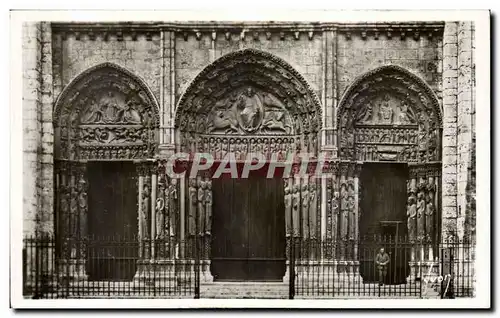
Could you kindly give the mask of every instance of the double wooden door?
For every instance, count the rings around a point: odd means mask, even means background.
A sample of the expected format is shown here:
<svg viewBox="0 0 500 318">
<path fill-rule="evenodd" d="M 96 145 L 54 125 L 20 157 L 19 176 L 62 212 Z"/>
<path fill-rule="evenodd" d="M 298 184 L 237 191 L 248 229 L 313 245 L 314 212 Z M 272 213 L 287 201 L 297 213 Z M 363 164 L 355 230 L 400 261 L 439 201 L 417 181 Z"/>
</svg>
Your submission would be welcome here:
<svg viewBox="0 0 500 318">
<path fill-rule="evenodd" d="M 89 241 L 87 249 L 87 271 L 91 280 L 131 280 L 136 272 L 136 262 L 138 254 L 137 221 L 137 178 L 134 164 L 130 162 L 90 162 L 87 167 L 89 184 L 88 197 L 88 219 Z"/>
<path fill-rule="evenodd" d="M 221 178 L 212 180 L 213 202 L 213 234 L 211 250 L 212 259 L 211 272 L 216 280 L 228 280 L 281 281 L 285 272 L 285 245 L 284 192 L 282 179 L 268 179 L 256 176 L 248 179 L 239 179 Z"/>
<path fill-rule="evenodd" d="M 365 282 L 378 282 L 378 272 L 375 265 L 375 257 L 379 248 L 384 247 L 391 259 L 388 268 L 386 284 L 397 284 L 404 283 L 409 272 L 409 245 L 404 243 L 404 238 L 407 234 L 407 221 L 406 211 L 408 168 L 406 164 L 377 163 L 365 163 L 362 168 L 361 179 L 362 188 L 361 197 L 361 213 L 359 227 L 359 231 L 362 241 L 359 250 L 360 272 Z M 378 243 L 373 240 L 375 234 L 381 238 Z"/>
</svg>

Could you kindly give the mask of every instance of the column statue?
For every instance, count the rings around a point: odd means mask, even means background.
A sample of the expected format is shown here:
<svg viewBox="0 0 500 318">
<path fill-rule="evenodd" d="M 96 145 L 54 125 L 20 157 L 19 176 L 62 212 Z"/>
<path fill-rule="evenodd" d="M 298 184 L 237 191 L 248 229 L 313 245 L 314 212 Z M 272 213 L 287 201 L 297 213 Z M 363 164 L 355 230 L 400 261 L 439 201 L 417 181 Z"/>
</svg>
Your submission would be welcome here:
<svg viewBox="0 0 500 318">
<path fill-rule="evenodd" d="M 212 217 L 212 202 L 213 204 L 212 195 L 212 187 L 211 189 L 212 184 L 210 180 L 208 180 L 207 182 L 206 180 L 205 201 L 206 206 L 205 213 L 205 234 L 207 235 L 211 235 Z"/>
<path fill-rule="evenodd" d="M 286 235 L 288 237 L 291 235 L 292 231 L 291 222 L 292 224 L 291 216 L 292 210 L 291 212 L 292 206 L 292 196 L 290 182 L 289 180 L 285 180 L 284 196 L 285 214 Z"/>
<path fill-rule="evenodd" d="M 205 235 L 204 234 L 205 218 L 205 198 L 206 184 L 204 181 L 200 180 L 198 182 L 197 200 L 198 206 L 198 234 L 201 236 Z"/>
<path fill-rule="evenodd" d="M 355 195 L 354 182 L 351 178 L 348 182 L 348 198 L 347 202 L 348 218 L 348 235 L 350 240 L 354 240 L 355 238 L 355 229 L 356 225 L 355 218 L 356 217 L 355 212 Z"/>
<path fill-rule="evenodd" d="M 409 240 L 412 244 L 416 241 L 417 235 L 417 222 L 416 218 L 417 214 L 416 199 L 413 193 L 411 193 L 407 201 L 407 213 L 408 221 L 407 219 L 408 234 Z"/>
<path fill-rule="evenodd" d="M 434 214 L 435 210 L 434 203 L 434 184 L 428 186 L 427 204 L 425 212 L 426 234 L 426 241 L 430 243 L 433 241 L 434 231 Z"/>
<path fill-rule="evenodd" d="M 189 182 L 189 190 L 188 188 L 189 196 L 188 200 L 189 198 L 188 225 L 188 233 L 190 236 L 194 236 L 196 231 L 196 217 L 197 201 L 197 197 L 196 180 L 194 179 L 190 179 Z"/>
<path fill-rule="evenodd" d="M 294 237 L 298 237 L 300 233 L 299 215 L 300 211 L 300 185 L 296 183 L 293 187 L 292 202 L 292 207 L 293 229 L 293 233 Z"/>
<path fill-rule="evenodd" d="M 424 239 L 425 235 L 425 204 L 424 189 L 424 185 L 420 185 L 418 189 L 417 200 L 417 240 L 421 242 Z"/>
<path fill-rule="evenodd" d="M 309 185 L 307 184 L 303 184 L 302 187 L 302 216 L 301 214 L 303 236 L 304 240 L 309 238 Z"/>
<path fill-rule="evenodd" d="M 349 212 L 348 208 L 349 210 L 348 204 L 349 196 L 347 190 L 347 185 L 344 181 L 341 185 L 340 194 L 340 207 L 341 213 L 339 221 L 340 223 L 340 236 L 343 240 L 347 239 L 348 232 Z"/>
<path fill-rule="evenodd" d="M 158 186 L 158 196 L 156 202 L 156 214 L 155 212 L 156 218 L 156 223 L 155 221 L 156 229 L 156 235 L 155 239 L 164 239 L 165 223 L 165 202 L 168 202 L 168 196 L 166 192 L 165 194 L 164 188 L 164 184 L 162 181 Z"/>
<path fill-rule="evenodd" d="M 141 219 L 141 228 L 142 228 L 141 232 L 143 235 L 142 239 L 149 239 L 150 235 L 149 226 L 149 209 L 150 205 L 149 201 L 150 197 L 149 186 L 147 183 L 147 178 L 145 178 L 145 183 L 143 187 L 142 196 L 142 207 L 141 211 L 142 215 L 140 219 Z"/>
<path fill-rule="evenodd" d="M 175 237 L 177 230 L 178 211 L 178 207 L 177 180 L 176 178 L 171 178 L 169 187 L 164 190 L 169 192 L 168 196 L 169 202 L 168 206 L 169 210 L 168 219 L 170 219 L 166 223 L 166 227 L 171 237 Z"/>
<path fill-rule="evenodd" d="M 310 236 L 313 240 L 317 238 L 317 198 L 318 200 L 317 194 L 316 185 L 313 181 L 309 187 L 310 187 L 309 198 L 309 216 L 310 226 L 309 228 Z"/>
</svg>

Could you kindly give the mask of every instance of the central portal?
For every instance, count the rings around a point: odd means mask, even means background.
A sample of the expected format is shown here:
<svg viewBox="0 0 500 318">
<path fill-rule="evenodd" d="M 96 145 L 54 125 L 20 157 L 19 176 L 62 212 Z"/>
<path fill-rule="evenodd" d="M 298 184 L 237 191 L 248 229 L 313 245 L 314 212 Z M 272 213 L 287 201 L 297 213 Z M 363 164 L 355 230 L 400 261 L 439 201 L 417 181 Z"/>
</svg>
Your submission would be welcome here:
<svg viewBox="0 0 500 318">
<path fill-rule="evenodd" d="M 238 281 L 282 281 L 285 271 L 285 248 L 286 244 L 285 233 L 285 216 L 283 178 L 268 179 L 260 176 L 254 176 L 247 179 L 241 179 L 221 178 L 212 180 L 213 202 L 213 236 L 211 248 L 212 252 L 211 272 L 215 280 Z"/>
</svg>

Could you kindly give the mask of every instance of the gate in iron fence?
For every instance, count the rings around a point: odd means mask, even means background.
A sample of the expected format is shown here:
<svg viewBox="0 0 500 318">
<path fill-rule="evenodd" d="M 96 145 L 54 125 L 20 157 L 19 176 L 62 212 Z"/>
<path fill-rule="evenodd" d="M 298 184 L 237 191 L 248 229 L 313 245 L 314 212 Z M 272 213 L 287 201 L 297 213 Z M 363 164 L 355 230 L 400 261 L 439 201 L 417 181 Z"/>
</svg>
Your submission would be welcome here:
<svg viewBox="0 0 500 318">
<path fill-rule="evenodd" d="M 290 263 L 289 298 L 377 298 L 381 297 L 394 298 L 429 298 L 472 297 L 473 293 L 472 283 L 473 277 L 472 250 L 470 242 L 444 242 L 440 244 L 419 244 L 409 241 L 404 237 L 376 237 L 353 241 L 306 241 L 296 238 L 291 244 L 289 251 Z"/>
<path fill-rule="evenodd" d="M 141 240 L 113 237 L 89 237 L 57 243 L 53 236 L 37 236 L 24 239 L 23 258 L 23 292 L 26 298 L 101 298 L 105 297 L 116 298 L 200 298 L 200 244 L 193 241 L 179 241 L 174 239 L 158 240 Z"/>
</svg>

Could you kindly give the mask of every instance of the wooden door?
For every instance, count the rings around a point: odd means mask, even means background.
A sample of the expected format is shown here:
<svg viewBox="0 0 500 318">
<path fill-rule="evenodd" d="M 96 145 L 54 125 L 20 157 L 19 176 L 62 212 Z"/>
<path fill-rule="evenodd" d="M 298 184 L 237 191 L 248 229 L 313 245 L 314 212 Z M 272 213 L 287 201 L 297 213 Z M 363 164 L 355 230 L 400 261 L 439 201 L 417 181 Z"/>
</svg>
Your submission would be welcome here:
<svg viewBox="0 0 500 318">
<path fill-rule="evenodd" d="M 362 168 L 361 179 L 362 188 L 361 199 L 361 213 L 359 227 L 362 242 L 359 249 L 360 271 L 365 282 L 378 281 L 375 263 L 375 257 L 379 248 L 383 246 L 392 258 L 388 269 L 387 283 L 403 283 L 407 275 L 408 267 L 408 247 L 401 242 L 407 234 L 407 221 L 406 210 L 408 169 L 406 164 L 374 163 L 365 163 Z M 386 242 L 374 243 L 374 235 L 382 236 L 381 240 Z"/>
<path fill-rule="evenodd" d="M 137 230 L 138 226 L 137 219 L 137 188 L 135 167 L 133 163 L 125 162 L 96 162 L 88 164 L 89 191 L 88 196 L 88 220 L 89 240 L 87 268 L 90 280 L 131 280 L 136 272 L 136 262 L 138 253 L 137 244 Z"/>
<path fill-rule="evenodd" d="M 268 281 L 281 280 L 285 272 L 285 232 L 283 183 L 281 179 L 268 179 L 261 177 L 252 177 L 248 179 L 234 179 L 224 178 L 212 180 L 213 204 L 212 274 L 216 280 L 243 280 Z"/>
</svg>

